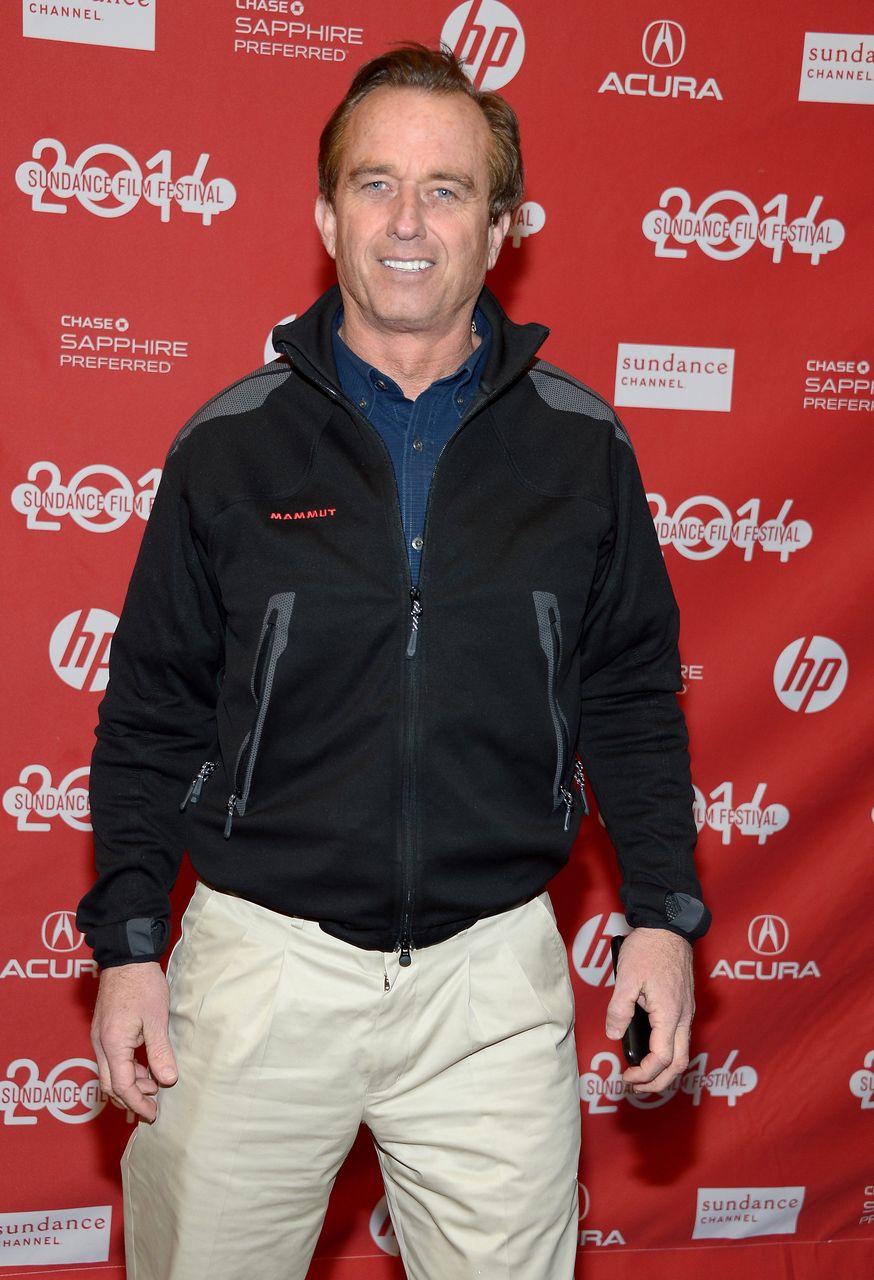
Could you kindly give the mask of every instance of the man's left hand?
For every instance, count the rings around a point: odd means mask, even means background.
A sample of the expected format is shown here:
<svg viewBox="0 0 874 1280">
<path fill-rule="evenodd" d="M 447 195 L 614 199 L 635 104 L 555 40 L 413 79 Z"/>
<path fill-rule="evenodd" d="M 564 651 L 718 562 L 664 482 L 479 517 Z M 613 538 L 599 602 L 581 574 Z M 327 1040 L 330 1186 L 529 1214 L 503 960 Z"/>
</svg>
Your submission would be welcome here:
<svg viewBox="0 0 874 1280">
<path fill-rule="evenodd" d="M 621 1040 L 633 1014 L 635 1003 L 639 1003 L 648 1013 L 651 1025 L 650 1050 L 639 1066 L 626 1068 L 622 1078 L 636 1094 L 649 1094 L 664 1091 L 688 1067 L 691 1024 L 694 1012 L 692 947 L 685 939 L 667 930 L 654 928 L 636 928 L 625 938 L 619 955 L 615 989 L 607 1009 L 606 1032 L 608 1039 Z"/>
</svg>

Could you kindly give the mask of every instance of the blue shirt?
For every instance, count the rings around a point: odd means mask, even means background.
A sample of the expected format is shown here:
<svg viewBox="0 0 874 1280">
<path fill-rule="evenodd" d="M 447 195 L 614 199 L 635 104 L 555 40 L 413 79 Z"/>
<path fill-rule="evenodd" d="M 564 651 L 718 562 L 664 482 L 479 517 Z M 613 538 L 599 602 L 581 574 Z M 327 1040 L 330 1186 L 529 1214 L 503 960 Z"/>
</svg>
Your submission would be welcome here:
<svg viewBox="0 0 874 1280">
<path fill-rule="evenodd" d="M 457 428 L 477 391 L 491 339 L 490 326 L 478 307 L 474 315 L 475 331 L 481 338 L 480 345 L 454 373 L 433 383 L 413 401 L 407 399 L 398 384 L 355 354 L 337 334 L 343 318 L 341 307 L 334 322 L 333 349 L 340 385 L 344 393 L 380 433 L 389 451 L 394 468 L 403 525 L 413 584 L 418 583 L 428 494 L 436 463 L 445 444 Z"/>
</svg>

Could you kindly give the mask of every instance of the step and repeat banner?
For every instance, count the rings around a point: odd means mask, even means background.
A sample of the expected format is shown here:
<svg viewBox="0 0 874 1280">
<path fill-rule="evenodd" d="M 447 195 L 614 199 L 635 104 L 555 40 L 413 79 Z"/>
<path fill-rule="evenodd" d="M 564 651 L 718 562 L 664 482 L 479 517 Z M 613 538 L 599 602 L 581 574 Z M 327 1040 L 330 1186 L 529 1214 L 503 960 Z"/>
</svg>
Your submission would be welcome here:
<svg viewBox="0 0 874 1280">
<path fill-rule="evenodd" d="M 445 42 L 463 56 L 476 84 L 505 93 L 521 117 L 528 186 L 491 284 L 513 318 L 552 326 L 544 354 L 615 401 L 638 450 L 656 529 L 682 607 L 683 704 L 690 723 L 701 873 L 715 925 L 695 950 L 700 997 L 690 1066 L 673 1090 L 649 1099 L 624 1093 L 617 1046 L 603 1037 L 610 935 L 623 929 L 613 855 L 596 817 L 585 826 L 570 867 L 551 886 L 576 985 L 583 1153 L 580 1171 L 579 1276 L 654 1275 L 854 1280 L 874 1274 L 874 1008 L 871 995 L 872 787 L 870 761 L 874 349 L 871 188 L 874 129 L 874 11 L 864 0 L 738 0 L 731 5 L 573 0 L 426 0 L 402 10 L 388 0 L 7 0 L 3 7 L 2 285 L 5 392 L 2 523 L 4 720 L 0 759 L 4 926 L 0 935 L 0 1275 L 124 1275 L 117 1162 L 133 1122 L 100 1094 L 87 1030 L 97 974 L 73 918 L 92 871 L 87 768 L 112 636 L 170 440 L 199 403 L 272 355 L 271 327 L 303 311 L 332 278 L 312 221 L 318 132 L 358 65 L 398 41 Z M 312 1272 L 320 1280 L 383 1280 L 403 1274 L 373 1152 L 364 1133 L 338 1182 Z M 192 886 L 187 872 L 175 893 L 180 911 Z"/>
</svg>

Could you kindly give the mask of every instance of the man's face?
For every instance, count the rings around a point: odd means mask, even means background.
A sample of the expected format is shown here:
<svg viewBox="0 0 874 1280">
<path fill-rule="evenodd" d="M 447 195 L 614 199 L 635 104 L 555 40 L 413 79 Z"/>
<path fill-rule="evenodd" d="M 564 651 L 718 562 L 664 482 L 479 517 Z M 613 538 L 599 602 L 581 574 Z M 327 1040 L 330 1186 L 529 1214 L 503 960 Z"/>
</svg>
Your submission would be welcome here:
<svg viewBox="0 0 874 1280">
<path fill-rule="evenodd" d="M 315 216 L 327 251 L 335 259 L 347 317 L 383 334 L 417 332 L 440 337 L 471 312 L 487 270 L 494 264 L 509 223 L 509 213 L 491 225 L 488 211 L 490 130 L 478 106 L 464 94 L 439 95 L 416 89 L 381 88 L 372 92 L 357 107 L 349 120 L 333 206 L 319 197 Z"/>
</svg>

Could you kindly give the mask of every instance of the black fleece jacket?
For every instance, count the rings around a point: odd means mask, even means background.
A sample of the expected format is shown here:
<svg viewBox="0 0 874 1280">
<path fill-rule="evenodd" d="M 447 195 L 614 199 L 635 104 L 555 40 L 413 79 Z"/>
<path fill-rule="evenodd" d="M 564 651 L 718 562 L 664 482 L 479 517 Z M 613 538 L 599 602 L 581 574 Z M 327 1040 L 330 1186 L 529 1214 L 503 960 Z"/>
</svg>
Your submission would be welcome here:
<svg viewBox="0 0 874 1280">
<path fill-rule="evenodd" d="M 170 450 L 115 639 L 92 765 L 91 791 L 98 880 L 80 904 L 79 923 L 102 966 L 157 959 L 166 944 L 172 885 L 185 847 L 203 880 L 277 911 L 318 920 L 329 933 L 366 948 L 407 952 L 453 935 L 481 915 L 505 909 L 538 893 L 567 860 L 585 804 L 586 770 L 622 865 L 624 907 L 631 925 L 668 928 L 692 940 L 709 926 L 691 856 L 695 840 L 685 727 L 678 703 L 677 612 L 629 440 L 611 408 L 590 389 L 534 356 L 547 330 L 511 324 L 486 290 L 479 301 L 492 327 L 492 346 L 477 397 L 438 461 L 430 493 L 418 590 L 412 585 L 391 461 L 382 439 L 338 390 L 330 326 L 340 299 L 334 289 L 274 336 L 280 359 L 225 389 L 193 417 Z"/>
</svg>

